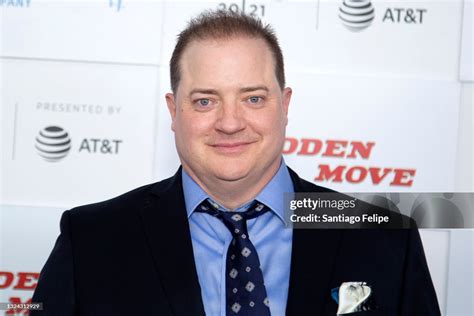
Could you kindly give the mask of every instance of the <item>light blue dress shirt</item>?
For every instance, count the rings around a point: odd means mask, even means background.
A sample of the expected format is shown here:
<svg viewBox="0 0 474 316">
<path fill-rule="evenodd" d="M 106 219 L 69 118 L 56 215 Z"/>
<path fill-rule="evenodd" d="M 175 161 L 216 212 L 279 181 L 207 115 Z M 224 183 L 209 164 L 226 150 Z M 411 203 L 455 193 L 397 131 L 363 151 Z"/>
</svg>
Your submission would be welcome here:
<svg viewBox="0 0 474 316">
<path fill-rule="evenodd" d="M 285 315 L 288 294 L 292 245 L 292 229 L 285 228 L 284 211 L 284 192 L 294 192 L 293 184 L 286 165 L 282 160 L 279 170 L 272 179 L 255 198 L 257 200 L 269 207 L 272 211 L 247 221 L 249 236 L 257 251 L 261 265 L 272 316 L 281 316 Z M 223 223 L 218 219 L 205 213 L 195 212 L 196 207 L 204 200 L 210 197 L 205 192 L 183 169 L 182 173 L 184 196 L 188 217 L 196 267 L 205 311 L 207 316 L 226 316 L 226 295 L 225 291 L 226 269 L 226 256 L 228 247 L 232 239 L 232 235 Z M 244 211 L 249 207 L 252 201 L 234 210 L 238 212 Z"/>
</svg>

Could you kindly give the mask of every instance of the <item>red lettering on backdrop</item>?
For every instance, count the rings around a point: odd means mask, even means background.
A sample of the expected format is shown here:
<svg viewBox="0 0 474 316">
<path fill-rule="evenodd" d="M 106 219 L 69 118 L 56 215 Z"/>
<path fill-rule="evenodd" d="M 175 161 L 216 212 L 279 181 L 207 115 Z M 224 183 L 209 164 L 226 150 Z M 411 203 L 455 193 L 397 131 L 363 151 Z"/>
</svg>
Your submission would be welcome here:
<svg viewBox="0 0 474 316">
<path fill-rule="evenodd" d="M 391 185 L 407 186 L 411 186 L 413 182 L 413 179 L 408 180 L 409 176 L 414 177 L 417 170 L 413 169 L 396 169 L 394 170 L 395 174 L 394 179 L 390 184 Z"/>
<path fill-rule="evenodd" d="M 345 150 L 344 150 L 348 143 L 347 141 L 327 140 L 326 142 L 327 146 L 326 147 L 326 151 L 322 154 L 323 156 L 340 157 L 344 157 L 345 153 Z"/>
<path fill-rule="evenodd" d="M 300 151 L 296 154 L 301 155 L 317 155 L 321 149 L 323 144 L 321 140 L 315 139 L 301 139 L 302 145 Z M 310 145 L 313 145 L 311 151 L 310 149 Z"/>
<path fill-rule="evenodd" d="M 8 287 L 12 284 L 14 278 L 14 274 L 10 272 L 0 271 L 0 289 L 4 289 Z"/>
<path fill-rule="evenodd" d="M 0 289 L 5 289 L 16 284 L 12 289 L 19 290 L 32 290 L 36 288 L 39 277 L 39 273 L 33 272 L 20 272 L 16 273 L 17 279 L 15 283 L 15 274 L 11 272 L 4 271 L 0 271 Z M 16 315 L 20 314 L 25 315 L 29 315 L 29 309 L 11 309 L 6 311 L 5 315 Z M 32 302 L 31 298 L 27 299 L 28 300 L 22 302 L 20 297 L 9 297 L 9 303 L 14 304 L 29 304 Z"/>
<path fill-rule="evenodd" d="M 395 186 L 395 185 L 402 186 L 411 186 L 414 180 L 409 178 L 414 176 L 417 170 L 413 169 L 400 169 L 384 168 L 381 174 L 382 169 L 378 167 L 369 167 L 357 166 L 351 167 L 346 170 L 347 166 L 343 165 L 337 166 L 333 168 L 326 164 L 321 164 L 318 166 L 320 171 L 318 176 L 313 179 L 316 181 L 342 182 L 344 178 L 347 182 L 354 183 L 359 183 L 363 181 L 370 175 L 370 178 L 373 184 L 380 184 L 382 180 L 386 178 L 388 174 L 393 173 L 393 181 L 388 185 Z"/>
<path fill-rule="evenodd" d="M 332 167 L 328 164 L 319 164 L 319 173 L 314 179 L 314 181 L 324 181 L 339 182 L 346 181 L 350 183 L 360 183 L 369 178 L 375 186 L 383 182 L 390 174 L 393 176 L 392 181 L 388 183 L 391 186 L 412 186 L 417 169 L 410 169 L 371 167 L 365 167 L 361 166 L 349 167 L 345 165 L 340 165 Z M 301 139 L 286 137 L 283 150 L 283 154 L 293 154 L 311 156 L 315 156 L 320 154 L 324 157 L 353 158 L 357 158 L 368 159 L 371 155 L 376 142 L 351 141 L 345 140 L 328 140 L 324 141 L 319 139 L 305 138 Z"/>
<path fill-rule="evenodd" d="M 20 272 L 17 274 L 18 280 L 16 286 L 12 289 L 31 290 L 36 288 L 36 287 L 39 276 L 39 273 L 27 272 Z"/>
<path fill-rule="evenodd" d="M 347 171 L 346 176 L 347 181 L 351 183 L 359 183 L 363 181 L 366 177 L 368 172 L 367 172 L 366 168 L 359 166 L 354 166 L 356 167 L 352 167 Z M 355 171 L 358 171 L 358 177 L 354 176 Z"/>
<path fill-rule="evenodd" d="M 5 315 L 14 315 L 22 313 L 24 315 L 29 315 L 29 310 L 27 309 L 10 309 L 6 311 Z M 30 304 L 32 303 L 32 299 L 31 298 L 23 302 L 22 303 L 21 298 L 17 297 L 12 297 L 9 299 L 9 303 L 14 304 Z"/>
<path fill-rule="evenodd" d="M 296 151 L 298 144 L 298 140 L 295 138 L 288 138 L 288 136 L 285 140 L 283 151 L 283 154 L 290 154 Z M 289 148 L 285 150 L 287 142 L 288 144 L 289 142 Z"/>
<path fill-rule="evenodd" d="M 352 141 L 351 143 L 352 149 L 351 153 L 346 157 L 349 158 L 356 158 L 356 152 L 358 152 L 361 158 L 368 159 L 374 146 L 375 146 L 375 142 L 368 142 L 365 144 L 362 142 L 356 141 Z"/>
<path fill-rule="evenodd" d="M 381 176 L 380 173 L 381 168 L 377 168 L 371 167 L 369 170 L 372 180 L 373 184 L 380 184 L 380 183 L 388 174 L 392 172 L 392 169 L 390 168 L 384 168 Z"/>
<path fill-rule="evenodd" d="M 343 172 L 346 167 L 347 166 L 339 166 L 334 169 L 331 172 L 330 165 L 320 164 L 319 167 L 320 171 L 319 176 L 318 176 L 313 180 L 318 181 L 330 181 L 332 180 L 330 179 L 335 178 L 331 181 L 335 182 L 342 182 L 342 180 Z"/>
<path fill-rule="evenodd" d="M 299 140 L 295 138 L 286 137 L 283 150 L 283 154 L 294 154 L 299 148 L 298 155 L 319 155 L 325 144 L 326 148 L 322 156 L 331 157 L 339 157 L 356 158 L 359 156 L 365 159 L 369 158 L 375 143 L 375 142 L 348 141 L 344 140 L 329 140 L 323 141 L 319 139 L 303 138 Z M 349 144 L 352 147 L 350 152 L 346 157 L 346 148 Z"/>
</svg>

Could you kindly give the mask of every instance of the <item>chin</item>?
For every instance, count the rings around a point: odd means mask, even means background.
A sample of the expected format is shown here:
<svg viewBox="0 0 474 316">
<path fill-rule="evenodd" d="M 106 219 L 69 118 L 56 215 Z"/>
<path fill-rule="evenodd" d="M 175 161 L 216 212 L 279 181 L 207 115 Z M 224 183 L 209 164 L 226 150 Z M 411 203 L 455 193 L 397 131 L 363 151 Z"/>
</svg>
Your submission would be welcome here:
<svg viewBox="0 0 474 316">
<path fill-rule="evenodd" d="M 228 181 L 237 181 L 244 178 L 249 174 L 248 169 L 244 168 L 234 168 L 227 166 L 222 166 L 228 168 L 217 170 L 215 173 L 216 177 L 221 180 Z"/>
</svg>

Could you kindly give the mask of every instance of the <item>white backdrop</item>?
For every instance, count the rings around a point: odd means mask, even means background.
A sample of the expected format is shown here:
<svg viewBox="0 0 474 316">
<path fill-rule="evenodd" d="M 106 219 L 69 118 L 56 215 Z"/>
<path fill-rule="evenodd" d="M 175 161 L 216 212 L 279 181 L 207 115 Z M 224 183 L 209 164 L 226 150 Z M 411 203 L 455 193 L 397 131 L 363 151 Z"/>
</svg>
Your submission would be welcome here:
<svg viewBox="0 0 474 316">
<path fill-rule="evenodd" d="M 394 1 L 373 0 L 374 19 L 358 32 L 343 23 L 337 13 L 344 0 L 137 1 L 133 0 L 0 0 L 1 141 L 0 262 L 0 302 L 25 302 L 30 298 L 39 272 L 51 250 L 59 231 L 59 217 L 63 210 L 82 204 L 107 199 L 134 188 L 172 175 L 179 165 L 164 96 L 170 90 L 168 64 L 178 31 L 184 28 L 188 19 L 205 9 L 219 8 L 244 10 L 257 15 L 274 26 L 285 55 L 288 85 L 294 90 L 284 156 L 287 163 L 306 179 L 338 190 L 352 192 L 473 192 L 473 91 L 472 36 L 474 4 L 472 0 Z M 443 315 L 472 315 L 473 279 L 472 265 L 474 234 L 473 230 L 424 230 L 422 236 Z M 36 148 L 40 132 L 51 126 L 62 129 L 71 141 L 65 157 L 53 162 L 43 159 Z M 340 170 L 341 179 L 321 176 L 321 169 Z M 372 148 L 365 154 L 351 151 L 357 144 Z M 388 173 L 379 181 L 370 176 L 370 172 Z M 340 146 L 328 155 L 330 143 Z M 460 299 L 456 293 L 463 293 L 467 299 Z M 321 149 L 314 147 L 320 141 Z"/>
</svg>

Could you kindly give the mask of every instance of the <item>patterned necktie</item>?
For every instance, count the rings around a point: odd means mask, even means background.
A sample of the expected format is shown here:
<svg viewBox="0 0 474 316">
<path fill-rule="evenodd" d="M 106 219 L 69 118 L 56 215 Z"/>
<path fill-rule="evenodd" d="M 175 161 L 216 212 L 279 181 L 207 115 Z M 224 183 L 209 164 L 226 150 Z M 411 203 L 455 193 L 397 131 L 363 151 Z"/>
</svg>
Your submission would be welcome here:
<svg viewBox="0 0 474 316">
<path fill-rule="evenodd" d="M 226 212 L 218 210 L 219 206 L 212 201 L 207 199 L 198 206 L 196 211 L 207 213 L 220 219 L 230 231 L 233 238 L 228 248 L 226 260 L 226 313 L 228 316 L 233 315 L 263 316 L 270 315 L 269 304 L 259 260 L 256 249 L 248 237 L 247 220 L 257 217 L 269 211 L 269 208 L 255 200 L 247 211 L 243 212 Z"/>
</svg>

